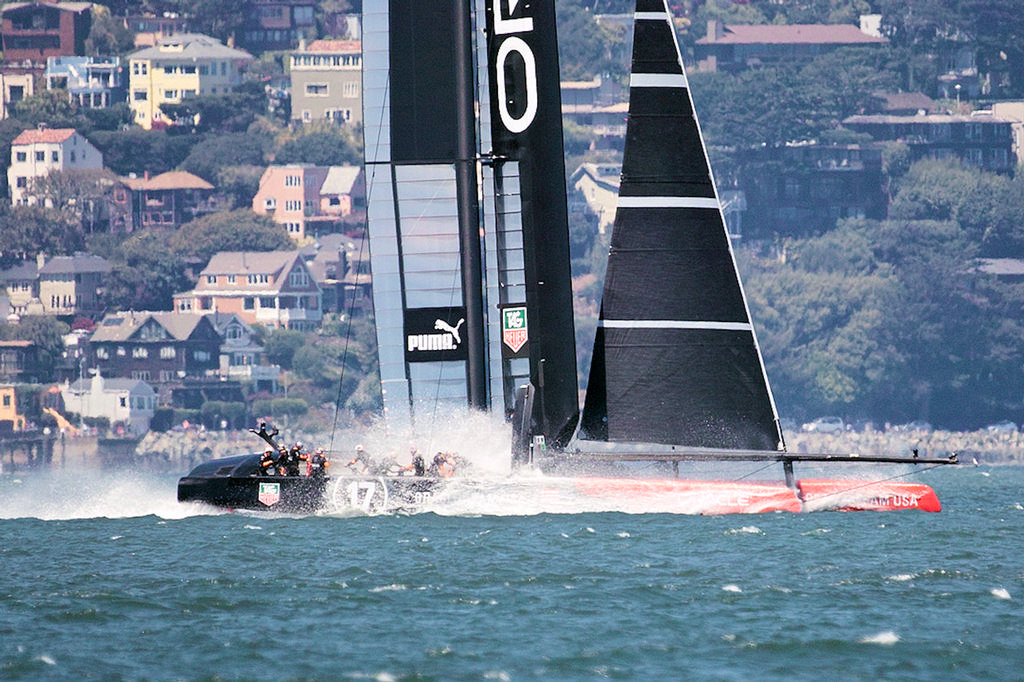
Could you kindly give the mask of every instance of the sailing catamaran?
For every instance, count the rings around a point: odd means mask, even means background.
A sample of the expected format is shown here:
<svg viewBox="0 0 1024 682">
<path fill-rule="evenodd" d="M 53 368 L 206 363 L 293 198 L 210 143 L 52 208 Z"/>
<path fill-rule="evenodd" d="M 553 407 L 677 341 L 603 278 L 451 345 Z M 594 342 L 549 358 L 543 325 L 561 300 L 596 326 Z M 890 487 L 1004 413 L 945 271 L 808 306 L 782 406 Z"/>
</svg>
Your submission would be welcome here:
<svg viewBox="0 0 1024 682">
<path fill-rule="evenodd" d="M 641 496 L 698 500 L 701 513 L 913 508 L 938 512 L 939 500 L 927 485 L 890 480 L 796 479 L 795 462 L 949 464 L 957 459 L 788 453 L 740 281 L 666 1 L 637 0 L 628 118 L 619 198 L 584 409 L 579 413 L 554 3 L 513 0 L 456 0 L 450 3 L 391 0 L 364 5 L 363 54 L 368 227 L 385 416 L 391 424 L 413 428 L 467 408 L 504 413 L 513 424 L 513 463 L 554 473 L 548 484 L 611 500 Z M 688 461 L 777 462 L 782 466 L 779 482 L 678 479 L 679 463 Z M 189 475 L 185 499 L 211 499 L 200 491 L 216 470 L 248 491 L 232 498 L 236 506 L 254 506 L 260 477 L 210 463 Z M 365 484 L 407 507 L 429 499 L 435 487 L 381 477 Z M 660 462 L 667 474 L 654 479 L 622 474 L 621 462 Z M 377 493 L 348 480 L 353 502 L 366 507 Z"/>
</svg>

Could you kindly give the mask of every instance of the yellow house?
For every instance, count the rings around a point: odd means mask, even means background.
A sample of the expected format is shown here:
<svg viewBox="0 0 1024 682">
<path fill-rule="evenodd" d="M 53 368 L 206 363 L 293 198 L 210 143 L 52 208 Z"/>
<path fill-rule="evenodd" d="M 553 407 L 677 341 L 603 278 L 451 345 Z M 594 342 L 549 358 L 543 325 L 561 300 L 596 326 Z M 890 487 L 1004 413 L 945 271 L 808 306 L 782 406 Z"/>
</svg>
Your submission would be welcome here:
<svg viewBox="0 0 1024 682">
<path fill-rule="evenodd" d="M 17 412 L 17 404 L 15 390 L 14 386 L 0 386 L 0 431 L 22 431 L 25 427 L 25 417 Z"/>
<path fill-rule="evenodd" d="M 129 55 L 129 102 L 137 123 L 145 129 L 151 129 L 155 123 L 169 121 L 161 112 L 160 105 L 166 103 L 180 103 L 184 98 L 204 94 L 222 94 L 230 92 L 242 83 L 242 73 L 246 64 L 253 59 L 249 53 L 229 47 L 210 37 L 200 34 L 179 34 L 163 37 L 154 46 L 145 48 Z"/>
</svg>

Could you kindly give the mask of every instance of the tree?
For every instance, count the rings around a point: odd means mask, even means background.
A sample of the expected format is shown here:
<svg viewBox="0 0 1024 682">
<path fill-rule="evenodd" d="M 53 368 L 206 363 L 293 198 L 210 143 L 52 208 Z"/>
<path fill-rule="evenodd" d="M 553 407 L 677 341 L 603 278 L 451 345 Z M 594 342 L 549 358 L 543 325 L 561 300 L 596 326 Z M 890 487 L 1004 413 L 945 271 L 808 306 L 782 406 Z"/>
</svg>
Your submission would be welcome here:
<svg viewBox="0 0 1024 682">
<path fill-rule="evenodd" d="M 114 17 L 105 5 L 94 5 L 92 15 L 92 21 L 89 34 L 85 42 L 86 54 L 92 56 L 123 56 L 134 50 L 134 33 L 126 26 L 124 22 Z"/>
<path fill-rule="evenodd" d="M 201 140 L 198 136 L 182 135 L 170 135 L 164 130 L 144 130 L 135 126 L 126 130 L 94 131 L 88 136 L 91 142 L 103 153 L 105 166 L 119 176 L 126 176 L 133 173 L 139 176 L 149 173 L 154 175 L 169 171 L 179 166 L 189 154 L 193 146 Z"/>
<path fill-rule="evenodd" d="M 78 225 L 88 232 L 94 232 L 105 207 L 106 198 L 113 184 L 114 176 L 104 168 L 95 170 L 55 170 L 44 176 L 32 179 L 30 183 L 30 193 L 40 203 L 57 211 L 72 225 Z"/>
<path fill-rule="evenodd" d="M 234 208 L 247 208 L 251 206 L 252 199 L 258 191 L 260 179 L 265 171 L 264 165 L 226 165 L 219 168 L 216 174 L 216 180 L 213 184 L 226 194 L 232 195 Z"/>
<path fill-rule="evenodd" d="M 270 330 L 263 341 L 264 353 L 267 359 L 271 364 L 275 364 L 286 370 L 291 370 L 293 366 L 293 359 L 298 351 L 305 343 L 305 339 L 302 333 L 294 330 L 275 328 Z"/>
<path fill-rule="evenodd" d="M 262 86 L 255 82 L 247 82 L 232 92 L 220 94 L 203 94 L 187 98 L 180 103 L 165 103 L 160 105 L 161 111 L 171 119 L 176 126 L 182 126 L 194 132 L 245 133 L 258 116 L 268 111 L 267 96 Z"/>
<path fill-rule="evenodd" d="M 215 182 L 221 169 L 226 166 L 239 166 L 243 165 L 264 166 L 265 150 L 272 144 L 273 140 L 243 133 L 221 135 L 206 135 L 201 137 L 202 142 L 193 146 L 189 154 L 180 164 L 180 168 L 199 176 L 211 182 Z"/>
<path fill-rule="evenodd" d="M 188 273 L 185 261 L 171 244 L 172 233 L 159 229 L 138 231 L 121 243 L 112 259 L 111 270 L 105 279 L 108 303 L 113 309 L 128 310 L 173 310 L 173 294 L 192 289 L 195 283 Z"/>
<path fill-rule="evenodd" d="M 9 206 L 0 202 L 0 261 L 7 264 L 43 253 L 50 255 L 70 255 L 82 249 L 84 245 L 84 236 L 79 223 L 72 222 L 59 212 L 39 205 Z"/>
<path fill-rule="evenodd" d="M 182 257 L 205 265 L 215 253 L 223 251 L 274 251 L 295 249 L 295 244 L 279 225 L 266 216 L 254 214 L 250 209 L 237 209 L 207 215 L 183 225 L 171 240 L 170 248 Z"/>
<path fill-rule="evenodd" d="M 52 380 L 53 370 L 63 353 L 65 348 L 63 339 L 69 332 L 68 325 L 60 321 L 56 317 L 44 315 L 22 317 L 18 324 L 0 323 L 0 338 L 7 340 L 31 341 L 36 345 L 39 361 L 43 376 L 51 378 L 43 381 Z"/>
<path fill-rule="evenodd" d="M 361 164 L 361 150 L 351 129 L 327 124 L 304 126 L 304 134 L 286 141 L 277 152 L 274 160 L 276 164 L 304 163 L 325 166 Z"/>
</svg>

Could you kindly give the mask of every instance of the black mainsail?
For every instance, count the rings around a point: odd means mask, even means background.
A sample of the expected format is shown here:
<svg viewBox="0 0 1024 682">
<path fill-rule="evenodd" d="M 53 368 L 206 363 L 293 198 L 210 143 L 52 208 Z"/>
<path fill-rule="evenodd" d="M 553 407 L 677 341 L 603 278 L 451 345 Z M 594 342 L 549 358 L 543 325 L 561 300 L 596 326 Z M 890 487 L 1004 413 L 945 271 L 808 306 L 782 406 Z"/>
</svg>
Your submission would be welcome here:
<svg viewBox="0 0 1024 682">
<path fill-rule="evenodd" d="M 578 407 L 554 3 L 513 0 L 382 0 L 364 5 L 364 129 L 368 186 L 368 221 L 381 377 L 386 414 L 391 421 L 428 421 L 466 405 L 509 414 L 519 385 L 531 384 L 538 389 L 530 426 L 554 444 L 566 443 L 577 423 Z"/>
<path fill-rule="evenodd" d="M 601 309 L 580 433 L 581 439 L 751 450 L 781 450 L 782 435 L 742 289 L 669 14 L 664 0 L 637 0 L 628 119 L 619 197 Z"/>
</svg>

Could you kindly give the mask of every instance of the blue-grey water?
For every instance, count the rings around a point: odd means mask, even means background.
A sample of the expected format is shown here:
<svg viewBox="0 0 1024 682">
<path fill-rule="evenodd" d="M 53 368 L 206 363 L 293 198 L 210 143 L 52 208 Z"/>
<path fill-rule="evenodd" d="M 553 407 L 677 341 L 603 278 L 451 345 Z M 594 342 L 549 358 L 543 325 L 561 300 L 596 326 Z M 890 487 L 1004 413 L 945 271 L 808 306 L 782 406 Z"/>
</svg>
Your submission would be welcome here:
<svg viewBox="0 0 1024 682">
<path fill-rule="evenodd" d="M 938 490 L 944 512 L 774 514 L 712 517 L 676 514 L 534 513 L 510 500 L 507 513 L 458 511 L 391 516 L 279 516 L 221 513 L 176 503 L 173 477 L 53 473 L 0 479 L 0 680 L 283 680 L 1024 680 L 1024 513 L 1024 469 L 960 467 L 929 472 L 920 478 Z"/>
</svg>

